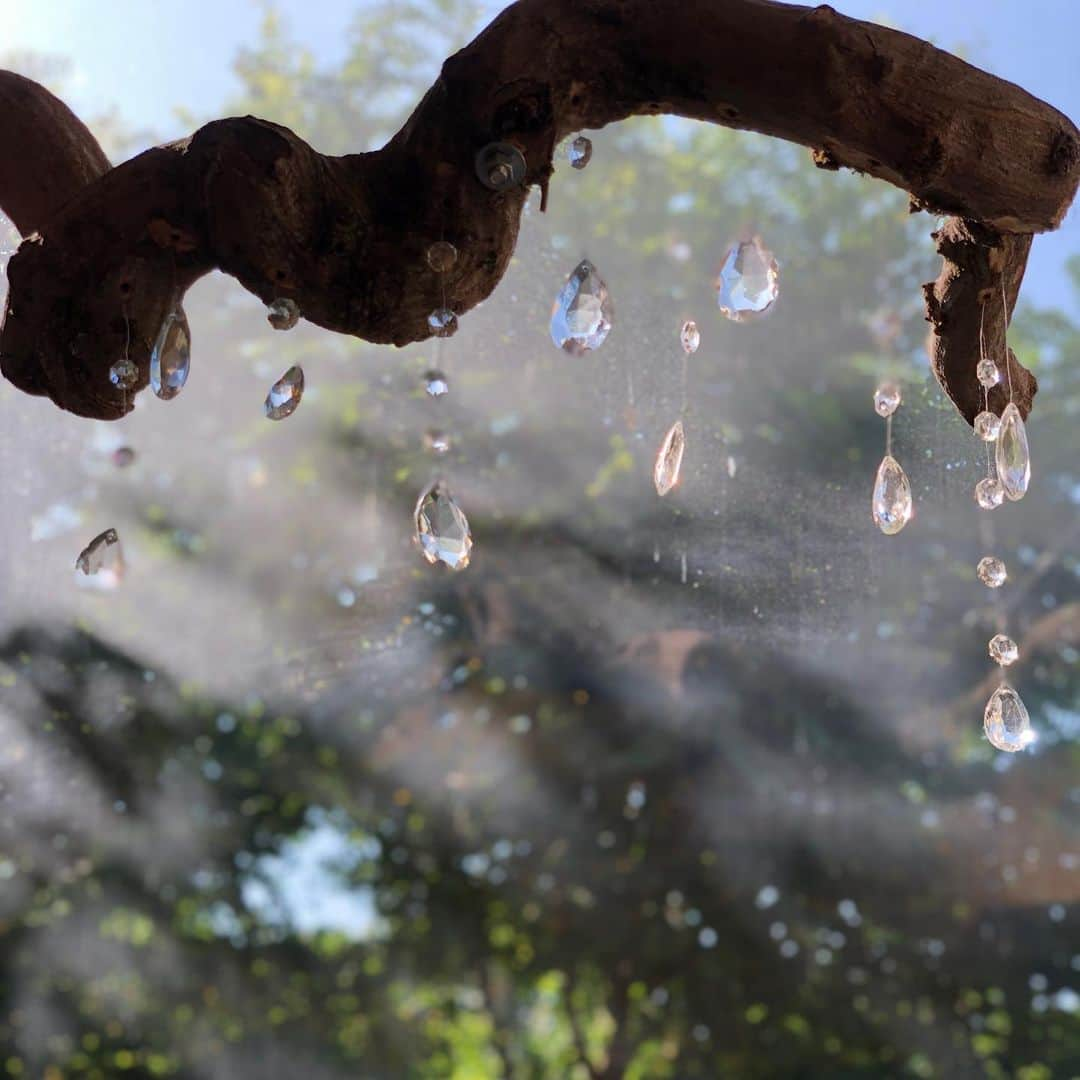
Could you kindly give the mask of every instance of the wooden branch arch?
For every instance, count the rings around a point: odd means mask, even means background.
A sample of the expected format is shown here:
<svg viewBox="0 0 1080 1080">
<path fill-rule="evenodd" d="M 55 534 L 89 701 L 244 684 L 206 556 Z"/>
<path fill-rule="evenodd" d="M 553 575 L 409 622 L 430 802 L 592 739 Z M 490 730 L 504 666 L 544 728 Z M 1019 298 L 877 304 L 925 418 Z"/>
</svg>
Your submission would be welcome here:
<svg viewBox="0 0 1080 1080">
<path fill-rule="evenodd" d="M 554 149 L 561 137 L 639 114 L 668 113 L 769 134 L 808 146 L 822 169 L 854 168 L 908 190 L 914 208 L 951 216 L 936 238 L 945 263 L 938 281 L 925 286 L 932 365 L 944 389 L 970 423 L 982 404 L 975 375 L 981 306 L 1004 286 L 1012 312 L 1033 234 L 1059 226 L 1080 180 L 1080 133 L 1065 116 L 1019 88 L 906 34 L 839 15 L 827 5 L 813 9 L 761 0 L 519 0 L 452 58 L 402 129 L 380 151 L 339 157 L 322 156 L 286 128 L 250 117 L 215 121 L 181 142 L 152 149 L 112 169 L 87 127 L 43 87 L 10 73 L 0 73 L 0 204 L 26 238 L 9 265 L 10 295 L 0 341 L 0 369 L 15 385 L 82 416 L 121 417 L 125 400 L 106 375 L 132 331 L 131 355 L 146 386 L 152 341 L 176 294 L 216 267 L 232 275 L 264 301 L 291 296 L 311 323 L 376 342 L 403 345 L 431 335 L 426 316 L 440 303 L 444 283 L 425 266 L 425 249 L 440 236 L 454 242 L 461 255 L 445 281 L 449 304 L 462 314 L 490 295 L 510 262 L 529 185 L 548 186 Z M 476 151 L 495 140 L 516 144 L 528 164 L 523 186 L 492 192 L 475 175 Z M 985 337 L 992 356 L 1004 355 L 1007 323 L 1000 303 L 986 303 Z M 1012 386 L 1025 416 L 1037 387 L 1033 376 L 1012 358 Z M 1004 389 L 991 392 L 991 407 L 1003 407 Z"/>
</svg>

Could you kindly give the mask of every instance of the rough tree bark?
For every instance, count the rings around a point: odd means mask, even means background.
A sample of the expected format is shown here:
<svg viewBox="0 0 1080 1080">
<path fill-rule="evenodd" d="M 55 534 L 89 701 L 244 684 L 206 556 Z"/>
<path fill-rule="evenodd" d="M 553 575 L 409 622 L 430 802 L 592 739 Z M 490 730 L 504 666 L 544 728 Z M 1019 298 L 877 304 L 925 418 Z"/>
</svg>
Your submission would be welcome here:
<svg viewBox="0 0 1080 1080">
<path fill-rule="evenodd" d="M 517 0 L 470 45 L 451 58 L 401 131 L 381 151 L 340 157 L 321 156 L 288 129 L 250 117 L 211 122 L 186 140 L 148 151 L 111 170 L 85 127 L 55 98 L 28 80 L 0 72 L 0 203 L 27 238 L 9 266 L 10 297 L 0 343 L 0 368 L 15 385 L 83 416 L 122 416 L 124 398 L 106 376 L 128 338 L 145 387 L 150 347 L 168 307 L 200 276 L 219 267 L 265 301 L 291 296 L 310 322 L 376 342 L 402 345 L 429 336 L 428 313 L 440 303 L 444 283 L 425 266 L 424 252 L 439 237 L 453 241 L 461 255 L 444 282 L 451 307 L 463 314 L 491 293 L 509 264 L 528 187 L 549 184 L 554 146 L 563 136 L 639 114 L 670 113 L 778 136 L 810 147 L 820 168 L 855 168 L 908 190 L 914 208 L 953 216 L 936 236 L 945 262 L 938 281 L 926 287 L 932 364 L 944 388 L 970 423 L 982 402 L 975 375 L 981 314 L 989 354 L 1004 356 L 1007 320 L 998 298 L 1003 279 L 1012 310 L 1033 234 L 1059 225 L 1080 180 L 1080 134 L 1065 116 L 1023 91 L 909 35 L 839 15 L 828 6 L 812 9 L 762 0 Z M 476 151 L 496 139 L 515 143 L 528 162 L 524 185 L 499 194 L 480 183 L 473 170 Z M 1016 402 L 1026 416 L 1035 390 L 1034 377 L 1012 359 Z M 990 396 L 1000 409 L 1003 389 Z"/>
</svg>

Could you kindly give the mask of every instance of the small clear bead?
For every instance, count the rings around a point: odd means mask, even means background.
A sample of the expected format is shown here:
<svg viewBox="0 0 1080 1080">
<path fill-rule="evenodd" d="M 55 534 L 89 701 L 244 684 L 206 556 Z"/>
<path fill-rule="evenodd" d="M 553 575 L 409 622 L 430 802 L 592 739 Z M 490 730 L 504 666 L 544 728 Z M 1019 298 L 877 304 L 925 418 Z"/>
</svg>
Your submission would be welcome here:
<svg viewBox="0 0 1080 1080">
<path fill-rule="evenodd" d="M 430 268 L 434 271 L 440 273 L 448 271 L 456 264 L 458 253 L 454 245 L 441 239 L 428 247 L 426 254 L 426 260 Z"/>
<path fill-rule="evenodd" d="M 980 581 L 989 588 L 999 588 L 1007 581 L 1007 569 L 1004 563 L 1000 558 L 993 556 L 984 556 L 977 565 L 977 575 Z"/>
<path fill-rule="evenodd" d="M 982 358 L 977 365 L 976 373 L 978 380 L 983 387 L 988 389 L 997 385 L 1001 379 L 1001 374 L 995 362 L 989 358 Z"/>
<path fill-rule="evenodd" d="M 988 649 L 990 658 L 1002 667 L 1006 667 L 1016 662 L 1019 657 L 1018 643 L 1006 635 L 998 633 L 989 640 Z"/>
<path fill-rule="evenodd" d="M 430 452 L 439 455 L 444 455 L 451 449 L 451 441 L 448 434 L 438 429 L 429 429 L 424 436 L 424 444 L 426 449 Z"/>
<path fill-rule="evenodd" d="M 290 298 L 277 298 L 269 304 L 267 310 L 267 319 L 273 329 L 285 331 L 289 330 L 296 326 L 300 317 L 300 311 L 296 302 Z"/>
<path fill-rule="evenodd" d="M 109 370 L 109 379 L 113 385 L 121 389 L 130 389 L 135 386 L 138 378 L 138 367 L 130 358 L 124 358 L 113 364 Z"/>
<path fill-rule="evenodd" d="M 902 395 L 899 386 L 891 381 L 880 385 L 875 392 L 874 399 L 875 410 L 880 417 L 886 418 L 892 415 L 902 403 Z"/>
<path fill-rule="evenodd" d="M 432 369 L 426 372 L 423 377 L 425 389 L 428 395 L 434 398 L 438 398 L 443 396 L 448 393 L 449 385 L 446 375 L 441 371 Z"/>
<path fill-rule="evenodd" d="M 447 338 L 452 336 L 458 330 L 458 322 L 457 317 L 451 309 L 445 307 L 434 310 L 428 317 L 429 326 L 437 337 Z"/>
<path fill-rule="evenodd" d="M 986 442 L 993 442 L 997 438 L 1001 425 L 1001 418 L 990 411 L 984 410 L 977 415 L 974 421 L 974 429 L 979 438 Z"/>
<path fill-rule="evenodd" d="M 488 173 L 488 179 L 491 186 L 496 189 L 499 190 L 509 186 L 513 179 L 513 171 L 512 166 L 504 162 L 495 165 Z"/>
<path fill-rule="evenodd" d="M 680 341 L 683 349 L 688 355 L 696 352 L 700 345 L 701 335 L 696 323 L 692 320 L 688 320 L 683 325 L 680 332 Z"/>
<path fill-rule="evenodd" d="M 579 135 L 570 143 L 567 151 L 569 161 L 572 167 L 579 170 L 584 169 L 590 162 L 593 150 L 592 142 L 587 136 Z"/>
<path fill-rule="evenodd" d="M 982 509 L 993 509 L 1001 506 L 1004 500 L 1004 490 L 1002 485 L 996 477 L 985 477 L 976 484 L 975 491 L 975 500 Z"/>
</svg>

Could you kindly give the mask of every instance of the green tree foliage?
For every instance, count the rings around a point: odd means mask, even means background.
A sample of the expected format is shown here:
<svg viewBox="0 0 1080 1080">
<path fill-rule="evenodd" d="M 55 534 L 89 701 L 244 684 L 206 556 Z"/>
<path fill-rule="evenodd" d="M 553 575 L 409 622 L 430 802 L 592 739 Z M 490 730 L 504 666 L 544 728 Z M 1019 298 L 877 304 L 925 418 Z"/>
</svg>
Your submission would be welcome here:
<svg viewBox="0 0 1080 1080">
<path fill-rule="evenodd" d="M 0 1068 L 11 1076 L 486 1078 L 1065 1077 L 1080 1070 L 1076 945 L 1077 589 L 1075 418 L 1080 410 L 1080 328 L 1064 312 L 1022 308 L 1012 343 L 1042 383 L 1031 431 L 1037 475 L 1026 501 L 981 519 L 970 496 L 984 453 L 926 374 L 918 284 L 936 273 L 925 217 L 911 218 L 902 194 L 855 176 L 816 172 L 802 151 L 761 138 L 667 120 L 640 120 L 597 135 L 594 162 L 581 174 L 559 164 L 546 217 L 531 204 L 507 281 L 443 348 L 380 349 L 306 329 L 272 335 L 254 304 L 214 279 L 188 302 L 195 334 L 193 383 L 174 406 L 141 405 L 129 429 L 142 463 L 126 474 L 97 473 L 80 512 L 117 523 L 135 558 L 122 591 L 79 599 L 59 623 L 13 628 L 0 649 Z M 227 107 L 286 123 L 328 153 L 374 148 L 394 129 L 480 15 L 468 2 L 365 4 L 340 71 L 321 71 L 268 7 L 259 41 L 237 59 L 243 95 Z M 1034 753 L 1002 762 L 980 737 L 981 706 L 993 685 L 984 646 L 996 620 L 972 568 L 988 545 L 1008 560 L 1012 577 L 1000 610 L 1026 651 L 1017 679 L 1042 737 Z M 408 545 L 408 515 L 433 467 L 418 436 L 433 421 L 452 430 L 457 448 L 444 463 L 478 536 L 476 562 L 463 576 L 432 575 Z M 583 254 L 597 262 L 616 296 L 617 326 L 603 351 L 575 360 L 545 340 L 550 298 Z M 731 239 L 759 231 L 782 260 L 782 300 L 761 323 L 733 327 L 718 316 L 710 279 Z M 883 373 L 901 380 L 906 398 L 893 437 L 918 499 L 917 520 L 894 540 L 871 531 L 868 490 L 885 435 L 869 399 Z M 683 401 L 677 327 L 690 315 L 703 327 L 703 348 L 689 363 L 686 479 L 662 504 L 648 489 L 652 453 Z M 256 409 L 266 384 L 301 361 L 312 389 L 293 420 L 267 425 Z M 6 455 L 36 447 L 40 483 L 72 466 L 72 446 L 15 417 Z M 446 403 L 425 401 L 417 376 L 438 361 L 454 386 Z M 61 566 L 73 533 L 50 549 Z"/>
</svg>

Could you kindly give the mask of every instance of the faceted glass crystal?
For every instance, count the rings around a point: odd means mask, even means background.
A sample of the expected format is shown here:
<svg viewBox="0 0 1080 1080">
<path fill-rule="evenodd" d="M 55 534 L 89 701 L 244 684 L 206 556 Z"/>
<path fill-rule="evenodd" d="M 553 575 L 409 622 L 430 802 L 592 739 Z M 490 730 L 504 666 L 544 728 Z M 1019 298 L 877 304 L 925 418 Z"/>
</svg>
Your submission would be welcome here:
<svg viewBox="0 0 1080 1080">
<path fill-rule="evenodd" d="M 876 390 L 874 396 L 874 404 L 875 410 L 880 417 L 886 418 L 895 413 L 902 401 L 902 395 L 899 386 L 893 382 L 887 382 L 880 385 Z"/>
<path fill-rule="evenodd" d="M 772 253 L 756 238 L 734 245 L 726 255 L 717 280 L 718 301 L 721 313 L 733 321 L 741 322 L 762 314 L 770 308 L 778 297 L 779 287 L 779 267 Z"/>
<path fill-rule="evenodd" d="M 1013 664 L 1019 658 L 1019 650 L 1016 642 L 1006 635 L 998 633 L 989 640 L 988 649 L 990 658 L 1003 667 Z"/>
<path fill-rule="evenodd" d="M 974 430 L 977 436 L 984 441 L 991 442 L 996 439 L 1002 422 L 999 416 L 985 409 L 977 415 L 974 421 Z"/>
<path fill-rule="evenodd" d="M 989 588 L 999 588 L 1007 581 L 1007 568 L 1002 560 L 994 556 L 984 556 L 977 565 L 977 575 L 980 581 Z"/>
<path fill-rule="evenodd" d="M 428 318 L 428 324 L 436 337 L 445 338 L 453 336 L 458 328 L 458 320 L 456 315 L 450 308 L 442 307 L 431 312 Z"/>
<path fill-rule="evenodd" d="M 271 386 L 264 403 L 264 413 L 270 420 L 281 420 L 291 415 L 297 408 L 303 395 L 305 382 L 302 368 L 298 365 L 292 365 L 280 379 Z"/>
<path fill-rule="evenodd" d="M 121 389 L 130 389 L 134 387 L 138 378 L 138 367 L 130 358 L 123 358 L 112 365 L 109 370 L 109 379 L 112 384 Z"/>
<path fill-rule="evenodd" d="M 988 389 L 994 387 L 1000 382 L 1001 374 L 995 362 L 989 358 L 983 358 L 978 362 L 976 372 L 977 378 L 981 385 Z"/>
<path fill-rule="evenodd" d="M 117 531 L 113 528 L 108 528 L 98 535 L 82 550 L 76 560 L 76 568 L 85 575 L 98 577 L 95 584 L 102 588 L 114 588 L 123 577 L 124 565 L 122 551 Z"/>
<path fill-rule="evenodd" d="M 578 135 L 569 145 L 567 153 L 569 161 L 572 167 L 579 170 L 584 169 L 590 162 L 593 150 L 592 140 L 583 135 Z"/>
<path fill-rule="evenodd" d="M 1027 491 L 1030 479 L 1030 457 L 1025 425 L 1018 408 L 1011 401 L 1006 407 L 1001 418 L 1001 426 L 997 438 L 995 456 L 997 473 L 1007 498 L 1014 501 L 1021 499 Z"/>
<path fill-rule="evenodd" d="M 981 508 L 992 509 L 1001 506 L 1004 500 L 1004 490 L 1000 482 L 996 477 L 990 476 L 980 479 L 975 488 L 975 500 Z"/>
<path fill-rule="evenodd" d="M 1018 693 L 1010 686 L 1003 684 L 994 691 L 985 707 L 984 716 L 984 731 L 989 741 L 995 748 L 1007 752 L 1018 752 L 1034 741 L 1035 736 L 1031 729 L 1029 714 Z"/>
<path fill-rule="evenodd" d="M 884 534 L 893 535 L 901 531 L 911 518 L 913 507 L 910 485 L 907 477 L 899 463 L 890 455 L 885 455 L 876 474 L 872 500 L 873 521 Z"/>
<path fill-rule="evenodd" d="M 289 298 L 277 298 L 269 304 L 267 310 L 267 320 L 275 330 L 287 331 L 296 326 L 300 317 L 300 310 L 295 301 Z"/>
<path fill-rule="evenodd" d="M 654 483 L 658 495 L 665 496 L 679 483 L 682 462 L 685 449 L 685 435 L 682 421 L 678 420 L 671 427 L 666 434 L 658 450 L 654 467 Z"/>
<path fill-rule="evenodd" d="M 695 353 L 699 347 L 701 338 L 700 332 L 696 323 L 692 320 L 687 320 L 682 326 L 680 332 L 680 342 L 684 351 L 689 355 Z"/>
<path fill-rule="evenodd" d="M 190 333 L 185 313 L 181 306 L 176 306 L 165 318 L 153 347 L 150 360 L 150 384 L 155 394 L 163 400 L 170 400 L 180 393 L 186 382 L 190 371 Z"/>
<path fill-rule="evenodd" d="M 433 453 L 440 455 L 446 454 L 450 450 L 451 444 L 450 437 L 444 432 L 438 429 L 429 429 L 424 436 L 424 444 L 426 449 Z"/>
<path fill-rule="evenodd" d="M 448 393 L 449 387 L 448 380 L 445 374 L 441 371 L 433 369 L 426 372 L 423 377 L 425 391 L 430 397 L 437 398 L 441 397 Z"/>
<path fill-rule="evenodd" d="M 582 355 L 599 347 L 606 339 L 612 327 L 613 307 L 607 287 L 592 263 L 586 259 L 576 267 L 559 293 L 553 307 L 550 328 L 551 337 L 556 346 L 573 355 Z"/>
<path fill-rule="evenodd" d="M 441 563 L 453 570 L 461 570 L 468 566 L 473 542 L 467 518 L 442 482 L 438 481 L 421 494 L 415 509 L 415 535 L 425 559 L 432 564 Z"/>
<path fill-rule="evenodd" d="M 458 253 L 454 245 L 444 240 L 439 240 L 428 247 L 426 254 L 426 260 L 430 268 L 434 271 L 440 273 L 448 271 L 456 264 Z"/>
</svg>

